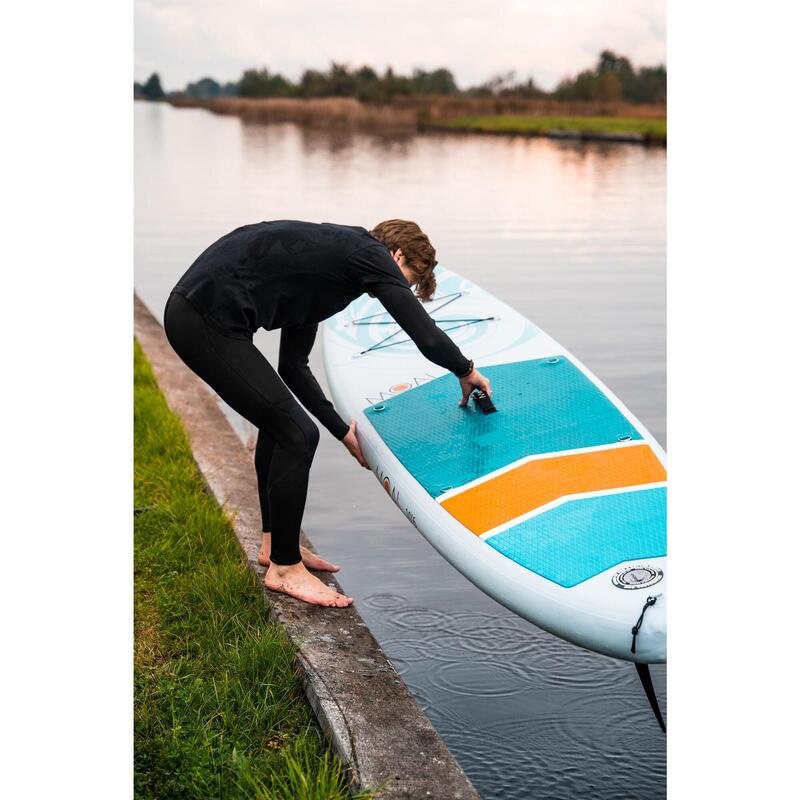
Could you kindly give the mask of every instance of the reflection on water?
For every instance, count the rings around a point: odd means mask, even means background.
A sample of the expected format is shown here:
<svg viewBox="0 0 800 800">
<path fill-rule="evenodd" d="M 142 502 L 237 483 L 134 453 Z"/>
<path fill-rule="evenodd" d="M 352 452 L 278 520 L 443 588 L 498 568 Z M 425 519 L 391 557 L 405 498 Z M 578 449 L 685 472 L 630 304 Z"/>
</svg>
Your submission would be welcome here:
<svg viewBox="0 0 800 800">
<path fill-rule="evenodd" d="M 368 135 L 304 130 L 291 125 L 256 125 L 194 109 L 178 110 L 159 104 L 136 103 L 136 288 L 152 310 L 160 315 L 169 289 L 200 251 L 231 228 L 260 219 L 295 218 L 363 225 L 394 217 L 416 219 L 430 235 L 442 264 L 475 280 L 539 324 L 589 366 L 617 393 L 661 442 L 665 443 L 665 346 L 664 269 L 665 151 L 628 145 L 440 134 L 386 138 Z M 485 799 L 665 797 L 665 740 L 650 712 L 632 666 L 570 646 L 511 614 L 466 581 L 414 530 L 372 478 L 324 431 L 314 466 L 304 526 L 320 551 L 343 565 L 339 578 L 400 673 Z M 269 358 L 277 357 L 278 334 L 260 332 L 255 340 Z M 663 706 L 665 669 L 655 668 L 654 679 Z M 323 383 L 320 353 L 316 348 L 310 362 Z M 238 420 L 244 439 L 252 432 Z"/>
</svg>

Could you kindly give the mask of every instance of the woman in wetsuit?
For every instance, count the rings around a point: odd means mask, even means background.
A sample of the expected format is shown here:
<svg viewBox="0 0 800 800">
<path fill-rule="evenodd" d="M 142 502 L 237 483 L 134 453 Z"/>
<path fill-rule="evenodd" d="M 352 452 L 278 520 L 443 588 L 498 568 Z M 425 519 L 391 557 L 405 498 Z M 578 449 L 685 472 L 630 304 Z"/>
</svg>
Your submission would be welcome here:
<svg viewBox="0 0 800 800">
<path fill-rule="evenodd" d="M 435 289 L 435 251 L 427 237 L 414 222 L 389 219 L 370 232 L 360 227 L 292 221 L 261 222 L 238 228 L 209 246 L 183 275 L 169 296 L 165 311 L 165 330 L 171 345 L 185 363 L 258 430 L 255 460 L 264 539 L 258 561 L 269 566 L 264 585 L 314 604 L 342 607 L 353 602 L 312 575 L 307 568 L 334 572 L 339 568 L 299 545 L 299 533 L 307 493 L 309 470 L 320 435 L 317 428 L 296 398 L 367 468 L 355 434 L 355 422 L 343 422 L 309 370 L 308 360 L 319 322 L 342 310 L 365 291 L 376 297 L 429 360 L 453 372 L 461 383 L 461 405 L 466 404 L 473 387 L 490 393 L 489 383 L 444 332 L 436 326 L 417 299 L 429 300 Z M 253 334 L 259 328 L 282 329 L 277 373 L 253 343 Z"/>
</svg>

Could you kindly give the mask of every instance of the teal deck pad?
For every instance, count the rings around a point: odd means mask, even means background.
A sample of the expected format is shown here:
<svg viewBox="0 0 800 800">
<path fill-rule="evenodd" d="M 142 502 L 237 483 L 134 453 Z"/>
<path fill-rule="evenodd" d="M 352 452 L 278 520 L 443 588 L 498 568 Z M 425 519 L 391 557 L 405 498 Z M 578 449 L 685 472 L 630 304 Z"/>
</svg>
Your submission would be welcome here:
<svg viewBox="0 0 800 800">
<path fill-rule="evenodd" d="M 466 408 L 459 408 L 460 386 L 453 375 L 443 376 L 365 409 L 365 413 L 378 433 L 409 472 L 431 496 L 438 497 L 443 491 L 463 485 L 526 456 L 615 443 L 625 439 L 642 440 L 641 435 L 599 388 L 563 355 L 556 358 L 530 360 L 480 368 L 491 382 L 492 394 L 498 413 L 484 415 L 471 400 Z"/>
<path fill-rule="evenodd" d="M 666 487 L 652 488 L 570 500 L 487 539 L 486 543 L 516 563 L 564 587 L 571 587 L 622 562 L 666 556 Z"/>
</svg>

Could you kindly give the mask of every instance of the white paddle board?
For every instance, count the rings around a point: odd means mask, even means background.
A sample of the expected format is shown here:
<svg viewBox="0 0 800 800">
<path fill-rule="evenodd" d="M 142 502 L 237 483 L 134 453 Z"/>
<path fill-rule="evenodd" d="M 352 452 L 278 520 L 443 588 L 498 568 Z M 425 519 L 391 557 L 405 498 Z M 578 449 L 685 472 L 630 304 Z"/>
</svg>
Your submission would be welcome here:
<svg viewBox="0 0 800 800">
<path fill-rule="evenodd" d="M 505 607 L 563 639 L 604 654 L 641 663 L 658 663 L 666 661 L 666 480 L 664 452 L 654 438 L 616 396 L 574 356 L 522 315 L 460 275 L 437 267 L 438 293 L 424 308 L 491 382 L 496 413 L 484 414 L 474 402 L 460 409 L 460 385 L 452 374 L 426 360 L 376 299 L 363 295 L 323 325 L 324 362 L 334 403 L 344 420 L 356 419 L 360 445 L 371 470 L 410 522 L 462 574 Z"/>
</svg>

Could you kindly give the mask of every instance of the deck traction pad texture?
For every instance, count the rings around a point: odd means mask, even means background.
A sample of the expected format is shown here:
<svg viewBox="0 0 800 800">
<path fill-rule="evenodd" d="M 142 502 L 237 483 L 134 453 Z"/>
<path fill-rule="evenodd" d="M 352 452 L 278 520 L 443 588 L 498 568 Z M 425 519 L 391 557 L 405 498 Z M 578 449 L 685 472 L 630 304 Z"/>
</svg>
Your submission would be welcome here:
<svg viewBox="0 0 800 800">
<path fill-rule="evenodd" d="M 484 367 L 481 372 L 490 379 L 498 413 L 485 415 L 471 402 L 466 408 L 458 407 L 459 386 L 452 376 L 443 376 L 364 410 L 368 418 L 396 457 L 433 498 L 525 457 L 612 444 L 626 440 L 642 440 L 642 435 L 593 382 L 563 356 Z M 520 565 L 568 588 L 623 561 L 660 556 L 665 554 L 665 488 L 660 488 L 573 499 L 486 539 L 486 543 Z"/>
<path fill-rule="evenodd" d="M 486 539 L 487 544 L 520 565 L 564 587 L 569 588 L 622 562 L 659 557 L 666 555 L 666 487 L 652 488 L 570 500 Z"/>
<path fill-rule="evenodd" d="M 498 413 L 484 415 L 471 400 L 466 409 L 457 406 L 461 390 L 454 376 L 443 376 L 365 409 L 365 413 L 380 436 L 409 472 L 432 497 L 438 497 L 445 490 L 463 485 L 526 456 L 615 443 L 627 437 L 634 440 L 642 439 L 641 435 L 597 386 L 562 355 L 555 364 L 549 359 L 539 359 L 485 367 L 480 370 L 490 381 Z"/>
</svg>

